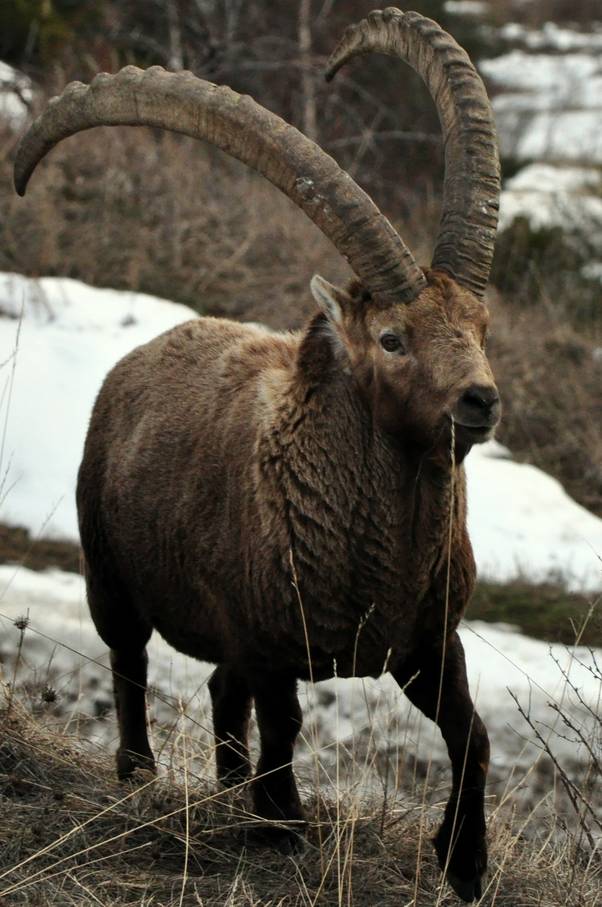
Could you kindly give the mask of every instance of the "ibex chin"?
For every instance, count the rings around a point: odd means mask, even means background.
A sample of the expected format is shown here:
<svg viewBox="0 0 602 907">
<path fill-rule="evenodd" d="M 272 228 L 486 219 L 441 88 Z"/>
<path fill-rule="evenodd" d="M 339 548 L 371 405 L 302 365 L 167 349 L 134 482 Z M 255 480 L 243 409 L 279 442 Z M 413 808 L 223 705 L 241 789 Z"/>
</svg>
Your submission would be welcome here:
<svg viewBox="0 0 602 907">
<path fill-rule="evenodd" d="M 36 164 L 58 141 L 81 130 L 108 124 L 151 125 L 207 140 L 266 176 L 309 216 L 348 261 L 358 278 L 344 290 L 315 275 L 310 285 L 319 310 L 300 333 L 281 335 L 219 319 L 203 318 L 178 326 L 129 354 L 108 374 L 94 407 L 78 479 L 77 497 L 90 609 L 99 634 L 111 650 L 120 735 L 116 770 L 125 779 L 138 767 L 154 768 L 145 715 L 146 645 L 154 628 L 180 652 L 218 664 L 210 680 L 219 781 L 231 786 L 251 777 L 246 731 L 254 701 L 262 750 L 251 786 L 255 810 L 288 845 L 298 840 L 285 821 L 304 818 L 291 764 L 302 717 L 296 693 L 297 680 L 356 675 L 378 675 L 388 669 L 414 705 L 438 724 L 451 756 L 454 786 L 433 846 L 456 894 L 468 901 L 480 896 L 486 861 L 484 791 L 489 755 L 488 736 L 470 698 L 458 625 L 474 586 L 475 567 L 467 529 L 463 460 L 473 444 L 489 439 L 499 419 L 500 402 L 484 349 L 488 315 L 483 299 L 493 252 L 499 193 L 499 167 L 492 116 L 484 87 L 465 52 L 437 24 L 414 12 L 376 11 L 347 31 L 328 64 L 328 79 L 352 57 L 374 51 L 401 57 L 421 75 L 436 103 L 444 135 L 446 167 L 442 219 L 430 269 L 422 271 L 394 228 L 353 180 L 318 146 L 251 99 L 183 72 L 126 67 L 115 75 L 99 74 L 89 86 L 72 82 L 35 122 L 21 142 L 15 165 L 15 184 L 21 195 Z"/>
</svg>

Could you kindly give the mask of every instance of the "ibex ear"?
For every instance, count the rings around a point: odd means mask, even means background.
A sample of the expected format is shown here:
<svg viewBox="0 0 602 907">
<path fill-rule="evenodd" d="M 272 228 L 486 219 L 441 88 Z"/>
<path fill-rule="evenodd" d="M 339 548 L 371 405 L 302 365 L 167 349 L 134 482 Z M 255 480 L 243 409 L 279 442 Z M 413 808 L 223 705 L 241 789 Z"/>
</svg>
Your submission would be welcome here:
<svg viewBox="0 0 602 907">
<path fill-rule="evenodd" d="M 342 303 L 344 304 L 346 294 L 338 288 L 333 285 L 316 273 L 312 278 L 310 284 L 310 288 L 313 296 L 319 307 L 329 320 L 336 325 L 342 324 L 343 318 L 343 310 Z"/>
<path fill-rule="evenodd" d="M 301 372 L 307 381 L 320 383 L 328 376 L 332 368 L 338 368 L 347 357 L 343 340 L 344 333 L 343 324 L 343 307 L 349 299 L 346 293 L 316 274 L 310 282 L 311 291 L 320 309 L 320 313 L 316 313 L 307 330 L 299 348 L 298 364 Z"/>
</svg>

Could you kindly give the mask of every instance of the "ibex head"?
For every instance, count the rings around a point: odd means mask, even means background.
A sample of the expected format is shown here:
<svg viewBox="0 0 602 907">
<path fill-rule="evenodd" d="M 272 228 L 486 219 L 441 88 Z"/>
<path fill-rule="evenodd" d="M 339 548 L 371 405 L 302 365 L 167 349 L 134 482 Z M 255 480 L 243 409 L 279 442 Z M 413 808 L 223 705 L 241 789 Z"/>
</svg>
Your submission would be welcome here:
<svg viewBox="0 0 602 907">
<path fill-rule="evenodd" d="M 465 52 L 436 24 L 416 13 L 403 13 L 393 8 L 373 13 L 346 32 L 327 65 L 329 79 L 351 58 L 374 50 L 401 57 L 421 75 L 436 102 L 444 137 L 446 165 L 442 219 L 430 270 L 423 274 L 404 245 L 405 286 L 395 293 L 396 274 L 385 261 L 380 274 L 388 270 L 390 284 L 376 288 L 372 276 L 341 291 L 316 275 L 312 282 L 312 293 L 328 320 L 342 365 L 351 371 L 370 406 L 375 420 L 386 430 L 432 447 L 439 439 L 447 443 L 451 423 L 461 450 L 491 437 L 500 415 L 499 397 L 484 350 L 489 315 L 482 300 L 493 254 L 499 194 L 499 169 L 493 120 L 485 90 Z"/>
<path fill-rule="evenodd" d="M 21 141 L 15 163 L 15 185 L 22 195 L 39 160 L 61 139 L 92 126 L 119 124 L 158 126 L 209 141 L 256 169 L 288 195 L 318 226 L 346 258 L 360 281 L 350 292 L 337 290 L 317 277 L 312 286 L 365 396 L 371 401 L 376 419 L 386 430 L 412 429 L 418 442 L 431 443 L 453 422 L 463 446 L 488 438 L 499 417 L 499 400 L 483 350 L 487 316 L 482 300 L 490 269 L 496 228 L 499 194 L 499 166 L 492 114 L 482 82 L 463 49 L 435 23 L 416 13 L 391 8 L 375 12 L 347 31 L 328 64 L 327 79 L 352 57 L 374 51 L 401 57 L 421 75 L 435 101 L 443 131 L 446 165 L 441 223 L 430 270 L 425 274 L 397 232 L 365 193 L 320 147 L 251 99 L 197 78 L 190 73 L 168 73 L 156 66 L 144 71 L 128 66 L 115 75 L 99 74 L 89 87 L 73 82 L 41 115 Z"/>
<path fill-rule="evenodd" d="M 488 312 L 483 302 L 442 273 L 428 272 L 428 285 L 411 304 L 378 305 L 358 281 L 344 290 L 336 288 L 318 275 L 314 276 L 311 286 L 314 297 L 326 317 L 338 367 L 352 374 L 375 419 L 381 428 L 421 447 L 434 447 L 439 441 L 448 446 L 452 421 L 459 451 L 490 438 L 499 419 L 500 402 L 484 349 L 487 334 Z"/>
</svg>

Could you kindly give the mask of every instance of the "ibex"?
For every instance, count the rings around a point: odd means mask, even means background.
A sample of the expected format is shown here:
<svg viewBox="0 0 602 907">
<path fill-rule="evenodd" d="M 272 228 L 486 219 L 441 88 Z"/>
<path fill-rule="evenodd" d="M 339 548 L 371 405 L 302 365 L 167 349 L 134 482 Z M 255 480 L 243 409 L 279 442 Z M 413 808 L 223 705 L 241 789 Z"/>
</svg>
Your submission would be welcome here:
<svg viewBox="0 0 602 907">
<path fill-rule="evenodd" d="M 15 165 L 15 184 L 21 195 L 36 164 L 58 141 L 81 130 L 107 124 L 152 125 L 209 141 L 265 176 L 299 206 L 345 256 L 358 279 L 339 290 L 317 275 L 310 283 L 319 311 L 300 333 L 281 335 L 219 319 L 202 318 L 179 326 L 130 353 L 108 374 L 94 407 L 78 479 L 77 498 L 90 610 L 100 636 L 110 648 L 119 724 L 118 776 L 126 779 L 138 766 L 154 767 L 145 716 L 146 645 L 154 628 L 180 652 L 218 664 L 210 680 L 218 780 L 231 786 L 251 777 L 246 731 L 254 701 L 262 749 L 251 786 L 255 811 L 291 840 L 290 820 L 302 823 L 303 812 L 291 765 L 302 716 L 296 693 L 297 680 L 356 675 L 377 676 L 388 669 L 414 705 L 439 725 L 451 758 L 454 786 L 433 846 L 456 894 L 468 901 L 480 896 L 486 857 L 484 793 L 489 754 L 487 732 L 471 701 L 458 625 L 474 586 L 475 567 L 466 525 L 464 459 L 473 444 L 491 438 L 501 407 L 484 348 L 488 317 L 483 298 L 493 252 L 499 193 L 499 168 L 492 116 L 484 87 L 465 52 L 437 24 L 414 12 L 376 11 L 348 30 L 328 63 L 328 79 L 352 57 L 374 51 L 401 57 L 421 75 L 436 103 L 444 136 L 446 165 L 442 219 L 430 269 L 422 271 L 398 233 L 354 181 L 319 146 L 249 98 L 182 72 L 126 67 L 115 75 L 99 74 L 89 86 L 72 82 L 35 122 L 21 142 Z"/>
</svg>

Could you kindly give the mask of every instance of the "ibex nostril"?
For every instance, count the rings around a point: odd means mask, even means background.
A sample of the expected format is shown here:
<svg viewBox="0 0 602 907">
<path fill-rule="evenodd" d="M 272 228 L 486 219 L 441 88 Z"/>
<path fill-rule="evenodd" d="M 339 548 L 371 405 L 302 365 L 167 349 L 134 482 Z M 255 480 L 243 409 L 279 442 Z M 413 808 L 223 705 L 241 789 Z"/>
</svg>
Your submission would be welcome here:
<svg viewBox="0 0 602 907">
<path fill-rule="evenodd" d="M 490 412 L 499 402 L 499 395 L 496 388 L 492 386 L 482 385 L 471 385 L 464 393 L 461 398 L 460 403 L 472 409 L 482 411 Z"/>
<path fill-rule="evenodd" d="M 468 428 L 489 429 L 493 428 L 500 419 L 501 407 L 498 391 L 494 385 L 481 385 L 473 384 L 466 388 L 459 398 L 453 412 L 453 416 L 456 423 Z"/>
</svg>

